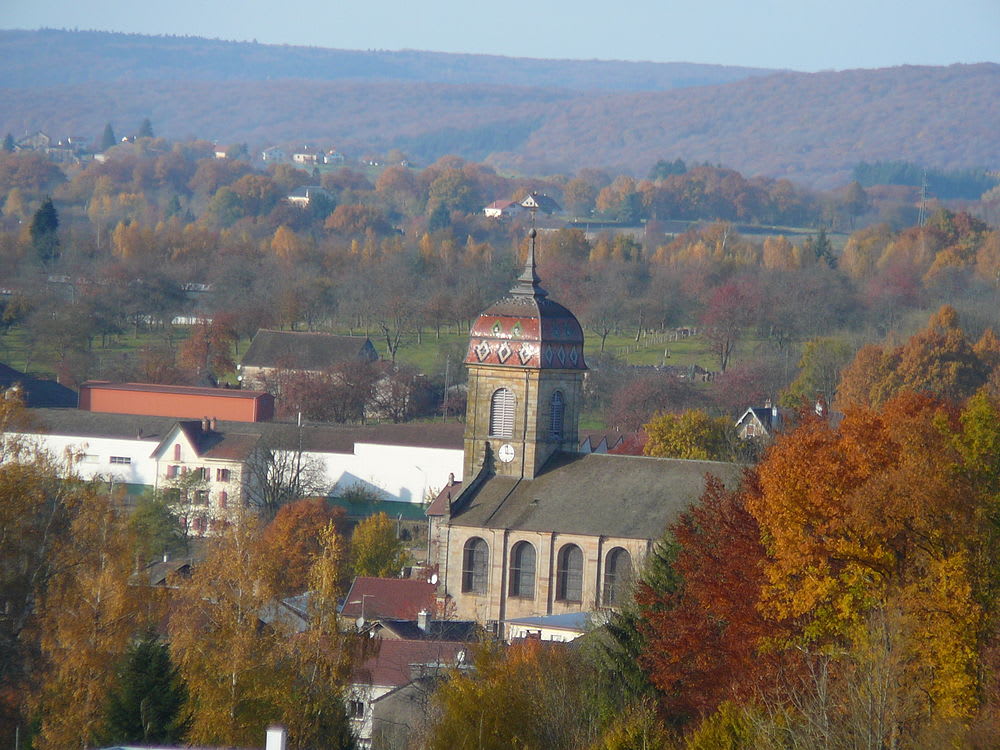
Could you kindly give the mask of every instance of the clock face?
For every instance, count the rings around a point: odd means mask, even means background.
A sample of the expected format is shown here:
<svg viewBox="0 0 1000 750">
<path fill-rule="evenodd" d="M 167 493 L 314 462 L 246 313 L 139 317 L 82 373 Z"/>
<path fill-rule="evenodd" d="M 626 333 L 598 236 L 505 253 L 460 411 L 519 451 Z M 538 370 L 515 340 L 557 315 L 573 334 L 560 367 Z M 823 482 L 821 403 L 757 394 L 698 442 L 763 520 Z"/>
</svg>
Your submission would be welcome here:
<svg viewBox="0 0 1000 750">
<path fill-rule="evenodd" d="M 509 443 L 501 446 L 498 451 L 498 458 L 505 463 L 512 461 L 514 457 L 515 453 L 514 447 Z"/>
</svg>

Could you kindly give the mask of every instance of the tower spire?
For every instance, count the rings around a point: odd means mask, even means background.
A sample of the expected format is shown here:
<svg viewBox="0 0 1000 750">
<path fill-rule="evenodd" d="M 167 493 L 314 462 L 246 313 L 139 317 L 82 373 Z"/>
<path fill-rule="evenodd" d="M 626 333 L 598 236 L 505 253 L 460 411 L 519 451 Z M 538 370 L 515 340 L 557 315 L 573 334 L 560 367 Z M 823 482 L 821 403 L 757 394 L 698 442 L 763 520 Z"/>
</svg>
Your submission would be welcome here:
<svg viewBox="0 0 1000 750">
<path fill-rule="evenodd" d="M 524 270 L 511 290 L 511 294 L 519 296 L 528 296 L 536 298 L 544 298 L 549 294 L 540 284 L 540 278 L 537 273 L 536 266 L 536 244 L 537 231 L 533 225 L 528 234 L 530 241 L 529 249 Z M 532 223 L 534 224 L 535 209 L 532 209 Z"/>
</svg>

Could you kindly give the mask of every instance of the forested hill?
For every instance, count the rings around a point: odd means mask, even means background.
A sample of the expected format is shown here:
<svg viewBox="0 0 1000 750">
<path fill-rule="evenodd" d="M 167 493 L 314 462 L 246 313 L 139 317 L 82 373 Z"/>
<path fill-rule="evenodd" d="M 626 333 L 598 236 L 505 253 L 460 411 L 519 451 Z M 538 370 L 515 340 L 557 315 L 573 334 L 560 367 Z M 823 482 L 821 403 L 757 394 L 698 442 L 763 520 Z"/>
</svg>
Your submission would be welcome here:
<svg viewBox="0 0 1000 750">
<path fill-rule="evenodd" d="M 291 78 L 328 81 L 343 80 L 414 81 L 439 83 L 513 85 L 564 88 L 578 90 L 649 91 L 723 83 L 775 72 L 757 68 L 681 63 L 551 60 L 415 51 L 359 51 L 224 41 L 194 37 L 158 36 L 104 32 L 47 30 L 33 31 L 0 30 L 0 87 L 19 88 L 95 82 L 158 80 L 228 81 L 239 80 L 269 80 Z"/>
<path fill-rule="evenodd" d="M 824 188 L 844 184 L 857 162 L 902 161 L 943 169 L 1000 168 L 1000 139 L 995 138 L 995 123 L 1000 122 L 1000 64 L 752 75 L 763 71 L 708 66 L 528 60 L 481 56 L 409 52 L 355 52 L 93 32 L 0 32 L 0 133 L 98 136 L 109 121 L 121 136 L 149 117 L 157 134 L 172 138 L 196 137 L 260 147 L 273 144 L 336 147 L 352 157 L 399 148 L 420 164 L 450 153 L 528 174 L 571 172 L 590 165 L 644 176 L 659 158 L 721 164 L 748 174 L 787 178 Z"/>
</svg>

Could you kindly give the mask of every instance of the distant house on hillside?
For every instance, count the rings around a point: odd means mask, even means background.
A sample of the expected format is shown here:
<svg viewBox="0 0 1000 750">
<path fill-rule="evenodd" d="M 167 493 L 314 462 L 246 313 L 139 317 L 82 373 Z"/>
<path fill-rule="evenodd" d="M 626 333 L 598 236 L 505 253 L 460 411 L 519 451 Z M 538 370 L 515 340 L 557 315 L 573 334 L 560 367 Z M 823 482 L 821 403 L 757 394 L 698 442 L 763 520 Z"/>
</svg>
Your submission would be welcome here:
<svg viewBox="0 0 1000 750">
<path fill-rule="evenodd" d="M 485 217 L 499 218 L 517 215 L 519 213 L 523 212 L 523 207 L 518 202 L 507 200 L 496 200 L 483 209 Z"/>
<path fill-rule="evenodd" d="M 291 332 L 262 329 L 258 331 L 246 352 L 239 367 L 241 373 L 240 378 L 244 388 L 255 388 L 260 386 L 272 372 L 279 369 L 297 372 L 322 372 L 342 363 L 357 361 L 373 362 L 379 360 L 379 354 L 369 338 L 310 332 Z"/>
<path fill-rule="evenodd" d="M 523 208 L 530 210 L 536 210 L 549 215 L 561 212 L 563 208 L 553 199 L 545 194 L 532 193 L 522 200 L 520 204 Z"/>
<path fill-rule="evenodd" d="M 265 148 L 261 153 L 261 160 L 265 162 L 282 162 L 286 160 L 287 156 L 285 152 L 276 146 Z"/>
<path fill-rule="evenodd" d="M 768 400 L 763 407 L 750 407 L 740 416 L 735 425 L 738 436 L 743 440 L 752 439 L 759 439 L 768 440 L 781 430 L 789 411 L 772 405 Z"/>
<path fill-rule="evenodd" d="M 306 207 L 310 204 L 312 200 L 318 197 L 322 197 L 333 200 L 331 194 L 326 190 L 319 186 L 302 186 L 294 190 L 287 196 L 287 200 L 294 205 Z"/>
</svg>

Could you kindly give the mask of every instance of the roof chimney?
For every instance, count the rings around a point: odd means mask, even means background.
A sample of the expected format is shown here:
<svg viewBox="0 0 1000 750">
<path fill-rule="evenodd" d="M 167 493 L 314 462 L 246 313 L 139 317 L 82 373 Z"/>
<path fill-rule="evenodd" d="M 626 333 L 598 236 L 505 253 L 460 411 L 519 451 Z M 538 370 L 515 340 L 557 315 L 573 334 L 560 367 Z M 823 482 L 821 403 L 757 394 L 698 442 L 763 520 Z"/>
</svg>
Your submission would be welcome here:
<svg viewBox="0 0 1000 750">
<path fill-rule="evenodd" d="M 286 744 L 287 734 L 285 728 L 280 726 L 270 726 L 266 731 L 266 741 L 265 750 L 286 750 Z"/>
<path fill-rule="evenodd" d="M 448 485 L 450 486 L 455 484 L 455 476 L 453 472 L 451 472 L 450 474 L 449 472 Z"/>
<path fill-rule="evenodd" d="M 210 423 L 210 427 L 212 432 L 216 432 L 217 430 L 217 418 L 213 416 L 211 419 Z"/>
<path fill-rule="evenodd" d="M 205 416 L 202 420 L 202 431 L 207 432 L 209 431 L 210 424 L 207 416 Z"/>
<path fill-rule="evenodd" d="M 417 626 L 424 634 L 428 633 L 430 621 L 430 613 L 425 609 L 423 609 L 417 613 Z"/>
</svg>

